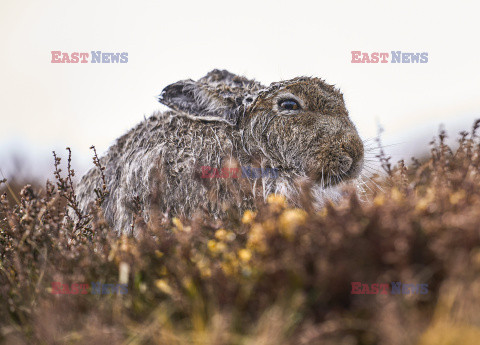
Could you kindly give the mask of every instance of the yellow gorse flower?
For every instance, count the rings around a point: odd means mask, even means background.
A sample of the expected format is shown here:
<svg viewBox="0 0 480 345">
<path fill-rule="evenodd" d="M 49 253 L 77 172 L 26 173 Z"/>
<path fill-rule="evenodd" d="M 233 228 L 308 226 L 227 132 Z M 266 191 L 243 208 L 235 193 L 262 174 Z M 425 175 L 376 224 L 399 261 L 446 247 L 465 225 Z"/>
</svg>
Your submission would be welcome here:
<svg viewBox="0 0 480 345">
<path fill-rule="evenodd" d="M 218 240 L 223 241 L 226 239 L 227 235 L 227 231 L 224 229 L 220 229 L 215 232 L 215 236 Z"/>
<path fill-rule="evenodd" d="M 240 249 L 238 253 L 238 255 L 241 261 L 245 263 L 249 261 L 251 261 L 250 260 L 252 256 L 252 252 L 250 250 L 246 249 Z"/>
<path fill-rule="evenodd" d="M 250 210 L 246 210 L 243 215 L 242 219 L 242 223 L 246 224 L 250 224 L 252 223 L 256 216 L 256 212 L 254 212 Z"/>
<path fill-rule="evenodd" d="M 270 206 L 274 208 L 274 210 L 279 210 L 283 208 L 287 207 L 286 199 L 285 196 L 278 194 L 270 194 L 267 198 L 267 202 Z"/>
<path fill-rule="evenodd" d="M 279 218 L 279 228 L 281 233 L 288 239 L 293 239 L 295 232 L 295 228 L 300 225 L 305 223 L 306 218 L 307 214 L 304 210 L 298 209 L 288 209 L 283 212 Z"/>
</svg>

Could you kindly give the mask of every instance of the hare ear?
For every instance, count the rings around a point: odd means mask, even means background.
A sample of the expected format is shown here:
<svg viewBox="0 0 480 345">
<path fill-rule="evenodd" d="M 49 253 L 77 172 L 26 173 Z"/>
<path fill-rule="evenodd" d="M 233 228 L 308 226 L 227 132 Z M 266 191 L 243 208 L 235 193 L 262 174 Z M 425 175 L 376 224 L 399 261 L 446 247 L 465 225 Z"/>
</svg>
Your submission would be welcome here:
<svg viewBox="0 0 480 345">
<path fill-rule="evenodd" d="M 253 102 L 257 95 L 259 90 L 265 87 L 255 80 L 251 80 L 241 76 L 236 75 L 225 70 L 214 69 L 205 76 L 197 81 L 194 81 L 190 79 L 177 82 L 166 87 L 162 92 L 158 98 L 159 102 L 181 113 L 185 114 L 190 118 L 208 121 L 223 121 L 233 125 L 237 124 L 240 117 L 248 106 Z"/>
<path fill-rule="evenodd" d="M 183 80 L 169 85 L 163 89 L 161 93 L 158 97 L 158 101 L 163 104 L 175 110 L 180 111 L 184 111 L 189 113 L 193 113 L 198 112 L 196 105 L 194 92 L 193 91 L 195 87 L 195 82 L 192 80 Z"/>
<path fill-rule="evenodd" d="M 219 86 L 196 82 L 189 80 L 183 80 L 167 86 L 161 93 L 158 98 L 159 102 L 177 111 L 182 112 L 190 117 L 197 120 L 214 121 L 223 121 L 233 125 L 237 123 L 239 116 L 243 111 L 244 107 L 244 96 L 242 90 L 236 90 L 226 85 Z"/>
</svg>

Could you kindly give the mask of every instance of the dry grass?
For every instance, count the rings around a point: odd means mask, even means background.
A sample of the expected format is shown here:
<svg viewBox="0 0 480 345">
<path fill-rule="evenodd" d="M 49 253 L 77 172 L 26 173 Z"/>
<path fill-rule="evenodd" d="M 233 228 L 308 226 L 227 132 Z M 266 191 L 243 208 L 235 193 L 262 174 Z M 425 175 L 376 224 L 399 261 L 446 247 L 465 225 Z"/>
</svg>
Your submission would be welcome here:
<svg viewBox="0 0 480 345">
<path fill-rule="evenodd" d="M 355 194 L 351 192 L 340 205 L 329 205 L 318 213 L 288 208 L 282 197 L 270 197 L 266 204 L 258 206 L 258 212 L 246 212 L 242 219 L 230 218 L 220 222 L 199 216 L 189 220 L 159 216 L 147 224 L 137 221 L 141 236 L 137 238 L 115 237 L 98 211 L 85 216 L 81 222 L 63 221 L 65 204 L 76 206 L 68 176 L 63 178 L 59 172 L 56 185 L 48 182 L 42 193 L 29 186 L 23 188 L 16 202 L 3 195 L 0 206 L 0 338 L 6 344 L 290 344 L 415 344 L 430 345 L 449 344 L 478 345 L 480 337 L 480 168 L 480 141 L 476 134 L 478 121 L 471 133 L 461 135 L 459 148 L 454 152 L 444 144 L 444 132 L 432 144 L 431 157 L 423 163 L 416 162 L 408 171 L 402 163 L 390 169 L 389 175 L 376 181 L 383 188 L 369 197 L 370 201 L 360 202 Z M 428 294 L 394 295 L 351 295 L 351 285 L 354 281 L 381 283 L 396 281 L 428 284 Z M 88 295 L 51 294 L 51 284 L 55 281 L 65 283 L 128 283 L 128 294 Z M 309 199 L 305 198 L 305 209 L 310 210 Z M 388 158 L 381 156 L 382 163 L 388 164 Z"/>
</svg>

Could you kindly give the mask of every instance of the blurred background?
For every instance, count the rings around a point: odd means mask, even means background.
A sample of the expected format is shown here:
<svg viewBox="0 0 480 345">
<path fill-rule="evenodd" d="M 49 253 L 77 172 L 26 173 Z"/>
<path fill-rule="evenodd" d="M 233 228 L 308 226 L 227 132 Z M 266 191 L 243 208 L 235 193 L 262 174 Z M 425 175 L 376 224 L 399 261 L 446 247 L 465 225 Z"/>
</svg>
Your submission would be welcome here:
<svg viewBox="0 0 480 345">
<path fill-rule="evenodd" d="M 363 139 L 376 137 L 379 125 L 384 128 L 382 139 L 393 161 L 422 154 L 429 149 L 428 144 L 443 123 L 453 141 L 460 130 L 469 129 L 475 118 L 480 118 L 480 46 L 477 42 L 480 31 L 479 5 L 473 1 L 457 1 L 453 7 L 437 1 L 407 1 L 387 3 L 383 1 L 250 1 L 95 1 L 67 2 L 58 0 L 34 1 L 1 0 L 0 6 L 0 167 L 4 177 L 21 179 L 52 177 L 53 167 L 52 149 L 65 158 L 67 145 L 73 149 L 72 163 L 79 177 L 92 166 L 90 145 L 95 145 L 100 155 L 121 135 L 153 112 L 162 108 L 155 98 L 166 85 L 181 79 L 200 78 L 213 68 L 220 68 L 258 80 L 265 84 L 302 75 L 320 77 L 342 89 L 351 116 Z M 370 52 L 428 52 L 428 64 L 351 64 L 351 50 Z M 51 53 L 54 49 L 64 52 L 128 52 L 128 64 L 51 64 Z"/>
</svg>

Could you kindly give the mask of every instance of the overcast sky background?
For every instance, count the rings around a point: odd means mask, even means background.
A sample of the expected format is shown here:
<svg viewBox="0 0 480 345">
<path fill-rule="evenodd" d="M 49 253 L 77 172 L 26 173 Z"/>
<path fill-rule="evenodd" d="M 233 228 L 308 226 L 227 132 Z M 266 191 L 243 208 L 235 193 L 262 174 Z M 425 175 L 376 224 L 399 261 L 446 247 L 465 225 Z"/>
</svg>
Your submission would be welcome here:
<svg viewBox="0 0 480 345">
<path fill-rule="evenodd" d="M 166 85 L 181 79 L 201 77 L 213 68 L 223 68 L 258 80 L 265 84 L 302 75 L 321 77 L 342 89 L 351 116 L 363 138 L 375 137 L 379 122 L 384 128 L 383 140 L 395 161 L 426 150 L 429 142 L 442 122 L 452 136 L 462 129 L 469 129 L 474 119 L 480 117 L 480 47 L 478 39 L 480 33 L 479 6 L 475 1 L 456 1 L 450 6 L 438 1 L 259 1 L 120 1 L 1 0 L 0 8 L 0 167 L 7 175 L 11 173 L 11 156 L 16 153 L 28 158 L 26 172 L 37 176 L 52 172 L 52 149 L 65 158 L 65 146 L 73 149 L 73 164 L 80 176 L 91 166 L 91 144 L 102 154 L 120 135 L 161 107 L 155 98 Z M 429 61 L 425 64 L 351 64 L 351 50 L 386 52 L 397 49 L 406 52 L 428 52 Z M 87 52 L 98 50 L 105 52 L 128 52 L 128 64 L 54 64 L 50 63 L 52 50 Z"/>
</svg>

